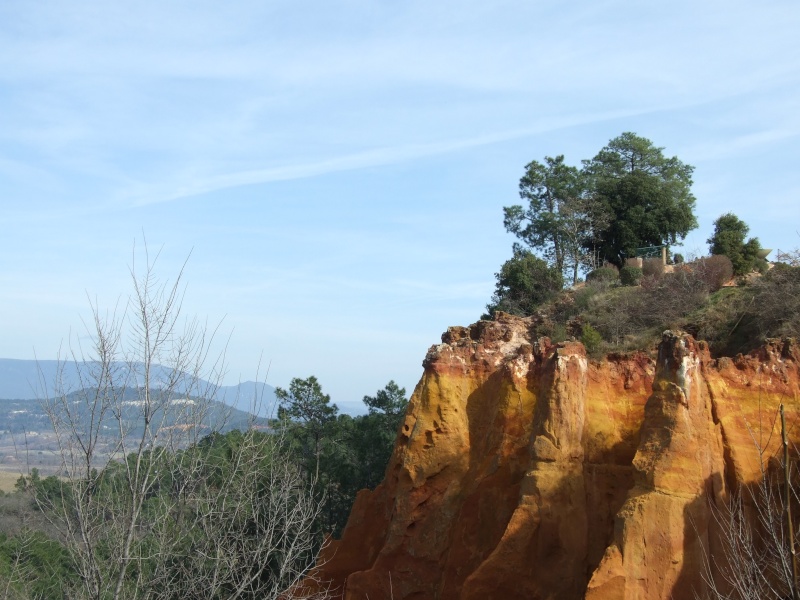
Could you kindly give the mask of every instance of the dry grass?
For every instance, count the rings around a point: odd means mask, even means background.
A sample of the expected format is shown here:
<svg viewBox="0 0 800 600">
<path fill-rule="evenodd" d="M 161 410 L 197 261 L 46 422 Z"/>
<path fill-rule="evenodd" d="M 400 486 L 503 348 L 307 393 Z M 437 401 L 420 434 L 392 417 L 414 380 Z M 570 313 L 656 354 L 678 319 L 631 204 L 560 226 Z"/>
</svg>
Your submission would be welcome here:
<svg viewBox="0 0 800 600">
<path fill-rule="evenodd" d="M 20 475 L 19 472 L 7 471 L 0 470 L 0 491 L 6 492 L 6 493 L 14 491 L 14 487 Z"/>
</svg>

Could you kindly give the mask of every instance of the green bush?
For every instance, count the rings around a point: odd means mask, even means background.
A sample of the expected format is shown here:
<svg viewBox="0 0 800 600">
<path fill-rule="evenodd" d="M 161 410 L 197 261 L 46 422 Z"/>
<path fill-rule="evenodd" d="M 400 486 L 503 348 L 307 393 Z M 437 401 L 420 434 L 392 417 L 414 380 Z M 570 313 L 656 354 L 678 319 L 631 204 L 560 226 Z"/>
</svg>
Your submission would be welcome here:
<svg viewBox="0 0 800 600">
<path fill-rule="evenodd" d="M 64 598 L 72 597 L 69 592 L 78 586 L 78 578 L 67 549 L 58 542 L 49 538 L 42 532 L 25 528 L 13 536 L 0 532 L 0 580 L 5 593 L 4 598 L 33 598 L 47 600 L 60 600 Z"/>
<path fill-rule="evenodd" d="M 596 355 L 601 349 L 603 340 L 601 334 L 589 324 L 585 324 L 582 329 L 581 341 L 590 355 Z"/>
<path fill-rule="evenodd" d="M 553 299 L 563 287 L 563 281 L 560 273 L 548 265 L 545 261 L 529 252 L 522 250 L 515 250 L 514 256 L 503 264 L 500 271 L 495 274 L 496 280 L 495 292 L 492 298 L 492 302 L 487 306 L 488 314 L 492 317 L 497 310 L 523 316 L 533 314 L 540 305 Z"/>
<path fill-rule="evenodd" d="M 569 337 L 567 328 L 563 323 L 553 322 L 548 320 L 536 329 L 536 335 L 547 337 L 554 343 L 559 343 L 565 341 Z"/>
<path fill-rule="evenodd" d="M 638 285 L 643 275 L 643 269 L 632 266 L 626 266 L 620 269 L 619 276 L 620 282 L 625 286 L 633 286 Z"/>
<path fill-rule="evenodd" d="M 605 265 L 587 274 L 586 279 L 587 283 L 605 282 L 608 283 L 617 281 L 619 278 L 619 271 L 614 265 Z"/>
<path fill-rule="evenodd" d="M 591 286 L 586 286 L 576 290 L 574 293 L 574 304 L 576 309 L 574 314 L 578 314 L 588 309 L 591 303 L 591 299 L 600 292 L 595 287 Z M 574 316 L 573 314 L 568 316 Z"/>
<path fill-rule="evenodd" d="M 723 255 L 729 258 L 732 264 L 734 275 L 741 276 L 763 267 L 758 264 L 758 255 L 761 248 L 758 238 L 751 238 L 745 242 L 746 235 L 749 231 L 749 226 L 732 213 L 725 213 L 714 222 L 714 234 L 708 239 L 710 254 L 715 255 Z"/>
</svg>

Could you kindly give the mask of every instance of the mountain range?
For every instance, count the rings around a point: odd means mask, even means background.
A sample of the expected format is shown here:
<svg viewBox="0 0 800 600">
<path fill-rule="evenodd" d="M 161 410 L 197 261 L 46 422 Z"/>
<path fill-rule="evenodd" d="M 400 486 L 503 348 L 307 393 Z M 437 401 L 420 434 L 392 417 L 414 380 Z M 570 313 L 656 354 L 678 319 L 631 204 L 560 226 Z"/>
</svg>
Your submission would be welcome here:
<svg viewBox="0 0 800 600">
<path fill-rule="evenodd" d="M 60 382 L 60 388 L 68 392 L 86 387 L 81 381 L 81 372 L 85 373 L 87 368 L 92 368 L 97 363 L 77 363 L 73 361 L 5 359 L 0 359 L 0 399 L 27 400 L 44 398 L 53 393 L 56 381 Z M 220 386 L 215 388 L 214 399 L 240 410 L 253 413 L 259 416 L 267 416 L 274 407 L 276 400 L 273 387 L 263 382 L 245 381 L 236 385 Z M 157 364 L 151 372 L 155 380 L 165 380 L 171 373 L 171 369 Z M 123 378 L 127 371 L 127 365 L 120 363 L 115 365 Z M 201 387 L 212 386 L 208 381 L 200 380 Z"/>
</svg>

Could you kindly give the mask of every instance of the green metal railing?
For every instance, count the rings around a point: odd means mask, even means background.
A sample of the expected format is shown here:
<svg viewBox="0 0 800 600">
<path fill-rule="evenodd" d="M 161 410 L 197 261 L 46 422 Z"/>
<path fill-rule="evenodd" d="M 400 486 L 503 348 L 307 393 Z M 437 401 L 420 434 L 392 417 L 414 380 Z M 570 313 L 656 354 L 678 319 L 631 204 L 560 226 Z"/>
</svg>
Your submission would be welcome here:
<svg viewBox="0 0 800 600">
<path fill-rule="evenodd" d="M 650 258 L 660 258 L 662 254 L 662 249 L 664 246 L 661 245 L 657 246 L 650 246 L 638 248 L 636 250 L 635 257 Z"/>
</svg>

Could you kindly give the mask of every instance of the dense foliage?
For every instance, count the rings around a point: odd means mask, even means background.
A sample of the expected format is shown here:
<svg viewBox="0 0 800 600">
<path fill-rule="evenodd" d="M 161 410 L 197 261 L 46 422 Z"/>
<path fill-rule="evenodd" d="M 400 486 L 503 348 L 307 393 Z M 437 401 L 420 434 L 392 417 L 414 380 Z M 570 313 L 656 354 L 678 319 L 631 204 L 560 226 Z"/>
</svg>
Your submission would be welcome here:
<svg viewBox="0 0 800 600">
<path fill-rule="evenodd" d="M 696 198 L 690 193 L 693 167 L 683 163 L 676 157 L 668 157 L 650 141 L 627 131 L 611 141 L 593 159 L 583 161 L 582 169 L 567 165 L 563 155 L 529 163 L 519 183 L 520 197 L 528 204 L 504 207 L 504 226 L 528 248 L 539 253 L 557 273 L 570 276 L 573 285 L 577 283 L 579 270 L 591 271 L 609 262 L 621 268 L 626 257 L 636 256 L 638 248 L 676 244 L 698 225 L 693 211 Z M 515 243 L 515 255 L 524 247 Z"/>
<path fill-rule="evenodd" d="M 573 286 L 577 284 L 579 271 L 587 272 L 587 280 L 616 280 L 626 257 L 636 256 L 639 249 L 676 244 L 698 225 L 694 213 L 695 199 L 691 192 L 693 168 L 674 157 L 664 156 L 663 150 L 645 138 L 626 132 L 610 141 L 593 159 L 584 161 L 581 169 L 566 164 L 562 155 L 528 163 L 519 184 L 519 195 L 527 204 L 504 207 L 504 227 L 520 240 L 513 245 L 513 255 L 496 274 L 496 287 L 491 302 L 487 307 L 489 316 L 497 310 L 522 315 L 531 314 L 542 304 L 549 301 L 563 286 L 563 277 L 568 276 Z M 653 275 L 653 268 L 663 269 L 661 259 L 653 259 L 644 268 L 643 276 Z M 631 286 L 639 281 L 639 273 L 629 270 L 624 275 L 624 283 Z"/>
<path fill-rule="evenodd" d="M 528 202 L 528 206 L 515 205 L 504 208 L 504 223 L 507 230 L 513 233 L 530 248 L 540 250 L 556 272 L 563 275 L 570 270 L 573 283 L 577 282 L 578 272 L 584 260 L 585 249 L 593 244 L 599 231 L 607 224 L 608 216 L 603 206 L 594 200 L 590 192 L 585 173 L 564 163 L 564 155 L 545 157 L 545 164 L 534 161 L 525 166 L 526 171 L 519 183 L 520 197 Z"/>
<path fill-rule="evenodd" d="M 611 140 L 593 159 L 584 161 L 581 169 L 566 164 L 562 155 L 528 163 L 519 184 L 520 196 L 527 204 L 504 207 L 504 228 L 516 236 L 512 256 L 496 274 L 495 291 L 487 308 L 490 317 L 498 310 L 518 315 L 535 315 L 539 333 L 560 340 L 570 337 L 584 340 L 592 353 L 647 348 L 664 328 L 679 327 L 709 341 L 714 352 L 735 353 L 757 347 L 767 336 L 799 334 L 796 274 L 800 264 L 796 254 L 778 254 L 778 265 L 769 271 L 757 238 L 747 238 L 748 226 L 732 213 L 723 214 L 714 224 L 714 234 L 708 239 L 711 255 L 688 262 L 678 253 L 670 265 L 669 246 L 680 242 L 697 224 L 691 190 L 693 169 L 643 137 L 627 132 Z M 738 278 L 739 288 L 724 288 L 737 276 L 757 271 L 765 275 L 762 279 Z M 572 290 L 563 290 L 563 275 L 572 275 Z M 641 268 L 625 260 L 634 256 L 643 257 Z M 584 286 L 576 283 L 579 269 L 586 273 Z"/>
<path fill-rule="evenodd" d="M 619 270 L 613 265 L 609 264 L 596 269 L 587 274 L 586 279 L 587 282 L 602 283 L 609 283 L 616 282 L 619 278 Z"/>
<path fill-rule="evenodd" d="M 630 286 L 638 285 L 640 283 L 643 276 L 643 269 L 635 266 L 626 266 L 619 270 L 619 277 L 621 285 Z"/>
<path fill-rule="evenodd" d="M 291 432 L 293 441 L 308 472 L 310 481 L 314 484 L 319 478 L 319 471 L 324 445 L 332 436 L 338 408 L 335 404 L 330 404 L 330 396 L 322 392 L 322 388 L 316 377 L 312 376 L 306 379 L 294 378 L 291 382 L 288 391 L 280 387 L 275 389 L 275 394 L 281 404 L 279 416 Z"/>
<path fill-rule="evenodd" d="M 531 314 L 539 305 L 553 298 L 561 289 L 563 285 L 561 274 L 558 270 L 550 266 L 542 259 L 525 250 L 516 249 L 513 257 L 504 263 L 496 276 L 497 281 L 495 291 L 491 302 L 487 307 L 488 314 L 493 315 L 498 310 L 512 314 L 521 315 Z"/>
<path fill-rule="evenodd" d="M 65 548 L 60 544 L 39 531 L 26 529 L 12 536 L 0 532 L 0 591 L 4 598 L 50 598 L 60 600 L 66 596 L 67 591 L 76 585 L 76 574 L 72 568 L 69 556 Z"/>
<path fill-rule="evenodd" d="M 321 514 L 316 524 L 318 531 L 340 536 L 358 491 L 365 488 L 373 488 L 381 482 L 394 445 L 394 441 L 407 404 L 406 392 L 392 380 L 373 396 L 364 396 L 363 401 L 368 409 L 368 415 L 353 416 L 338 414 L 338 408 L 330 403 L 329 396 L 323 393 L 318 381 L 313 376 L 306 379 L 292 379 L 289 391 L 280 389 L 276 392 L 282 404 L 281 426 L 285 428 L 292 452 L 308 478 L 314 482 L 322 507 Z"/>
<path fill-rule="evenodd" d="M 627 131 L 611 141 L 593 159 L 584 162 L 584 169 L 594 198 L 610 215 L 608 226 L 599 231 L 596 249 L 600 259 L 622 266 L 625 257 L 636 256 L 636 248 L 676 244 L 698 225 L 694 215 L 695 199 L 691 192 L 693 167 L 682 162 L 676 157 L 668 157 L 663 154 L 663 148 L 656 147 L 651 141 Z"/>
<path fill-rule="evenodd" d="M 744 275 L 757 268 L 761 271 L 765 270 L 766 264 L 764 260 L 759 258 L 761 247 L 758 238 L 751 238 L 745 242 L 746 237 L 749 230 L 749 226 L 732 213 L 726 213 L 718 218 L 714 223 L 714 233 L 707 241 L 709 245 L 709 250 L 712 255 L 723 255 L 729 258 L 732 264 L 734 275 Z"/>
</svg>

